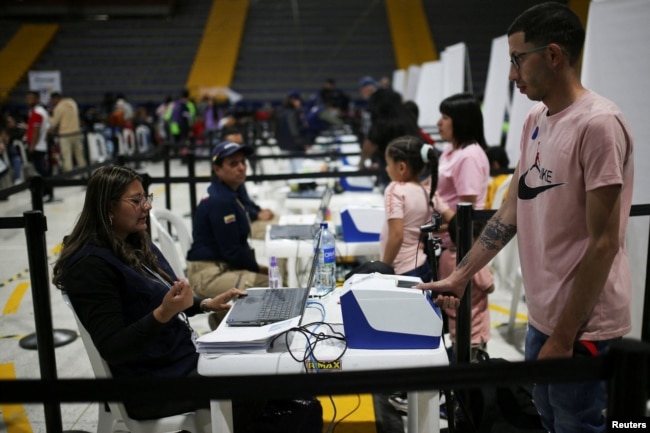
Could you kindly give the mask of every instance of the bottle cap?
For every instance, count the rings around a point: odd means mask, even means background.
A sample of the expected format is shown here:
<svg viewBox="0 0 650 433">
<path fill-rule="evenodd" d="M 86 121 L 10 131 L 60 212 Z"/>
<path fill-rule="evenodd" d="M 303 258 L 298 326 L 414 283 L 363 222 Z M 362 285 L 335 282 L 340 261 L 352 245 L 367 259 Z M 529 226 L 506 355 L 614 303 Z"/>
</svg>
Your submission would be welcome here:
<svg viewBox="0 0 650 433">
<path fill-rule="evenodd" d="M 320 225 L 320 227 L 324 228 L 328 228 L 328 223 L 326 222 L 321 222 Z"/>
<path fill-rule="evenodd" d="M 270 261 L 270 266 L 276 266 L 277 264 L 276 258 L 275 256 L 271 256 Z"/>
</svg>

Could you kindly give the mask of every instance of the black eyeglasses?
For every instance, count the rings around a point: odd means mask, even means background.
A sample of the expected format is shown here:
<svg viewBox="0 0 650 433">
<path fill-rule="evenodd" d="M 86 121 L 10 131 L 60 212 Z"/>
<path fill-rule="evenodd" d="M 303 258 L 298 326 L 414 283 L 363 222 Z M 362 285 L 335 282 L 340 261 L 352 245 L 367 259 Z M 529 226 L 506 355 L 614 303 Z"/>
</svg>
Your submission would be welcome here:
<svg viewBox="0 0 650 433">
<path fill-rule="evenodd" d="M 148 194 L 150 195 L 143 195 L 138 198 L 139 197 L 130 197 L 122 199 L 122 200 L 127 201 L 131 203 L 135 206 L 139 206 L 144 209 L 147 204 L 152 205 L 153 199 L 153 194 Z"/>
<path fill-rule="evenodd" d="M 544 50 L 549 47 L 549 45 L 545 45 L 543 46 L 537 47 L 527 51 L 525 51 L 521 53 L 515 53 L 511 54 L 510 59 L 511 64 L 515 67 L 515 69 L 519 70 L 520 68 L 521 57 L 522 57 L 528 54 Z"/>
<path fill-rule="evenodd" d="M 519 71 L 521 63 L 521 58 L 526 55 L 531 53 L 538 52 L 544 50 L 550 46 L 549 44 L 543 46 L 537 47 L 530 50 L 525 51 L 521 53 L 515 53 L 511 54 L 510 59 L 511 64 Z M 562 53 L 567 56 L 569 55 L 567 51 L 564 48 L 560 47 Z"/>
</svg>

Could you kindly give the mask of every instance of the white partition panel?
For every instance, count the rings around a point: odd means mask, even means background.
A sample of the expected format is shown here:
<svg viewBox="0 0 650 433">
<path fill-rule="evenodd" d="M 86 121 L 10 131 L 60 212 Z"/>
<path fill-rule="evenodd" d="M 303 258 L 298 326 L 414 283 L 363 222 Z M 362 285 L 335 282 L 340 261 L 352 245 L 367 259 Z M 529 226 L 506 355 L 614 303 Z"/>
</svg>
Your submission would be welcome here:
<svg viewBox="0 0 650 433">
<path fill-rule="evenodd" d="M 419 112 L 418 124 L 422 127 L 432 126 L 436 124 L 440 116 L 439 109 L 439 105 L 443 98 L 442 87 L 442 63 L 439 61 L 432 61 L 421 64 L 418 86 L 414 100 L 418 106 Z"/>
<path fill-rule="evenodd" d="M 443 68 L 443 97 L 445 97 L 464 92 L 465 75 L 467 55 L 466 45 L 461 42 L 448 47 L 442 52 L 441 57 Z"/>
<path fill-rule="evenodd" d="M 406 86 L 406 91 L 402 95 L 404 101 L 410 100 L 414 100 L 418 85 L 420 72 L 420 65 L 412 65 L 408 67 L 408 72 Z"/>
<path fill-rule="evenodd" d="M 508 78 L 510 63 L 509 61 L 507 35 L 503 35 L 492 40 L 490 59 L 488 69 L 484 94 L 483 105 L 484 131 L 488 145 L 497 145 L 501 142 L 506 112 L 509 112 L 510 100 L 510 86 Z M 513 166 L 516 161 L 511 161 Z"/>
<path fill-rule="evenodd" d="M 515 167 L 520 157 L 520 142 L 524 120 L 533 105 L 537 103 L 536 101 L 531 101 L 527 96 L 522 95 L 516 88 L 513 93 L 509 121 L 509 129 L 506 138 L 506 149 L 510 162 L 510 167 Z"/>
<path fill-rule="evenodd" d="M 647 83 L 647 75 L 650 68 L 650 58 L 648 48 L 650 37 L 650 0 L 603 0 L 591 2 L 589 13 L 582 71 L 582 81 L 585 86 L 610 99 L 619 106 L 632 130 L 634 137 L 634 149 L 635 179 L 633 204 L 650 204 L 650 122 L 648 122 L 648 104 L 650 100 L 650 89 Z M 632 321 L 633 327 L 630 337 L 640 338 L 646 274 L 648 243 L 648 217 L 636 217 L 631 219 L 626 239 L 633 281 Z"/>
<path fill-rule="evenodd" d="M 405 94 L 406 86 L 406 70 L 402 69 L 393 71 L 392 82 L 392 88 L 397 92 L 403 95 Z"/>
<path fill-rule="evenodd" d="M 635 148 L 635 183 L 633 203 L 650 203 L 650 189 L 646 187 L 650 182 L 650 122 L 648 122 L 648 104 L 650 100 L 650 88 L 647 82 L 648 71 L 650 70 L 650 51 L 647 44 L 650 39 L 650 0 L 608 0 L 592 2 L 590 7 L 582 70 L 582 79 L 585 86 L 614 101 L 621 109 L 634 134 Z"/>
</svg>

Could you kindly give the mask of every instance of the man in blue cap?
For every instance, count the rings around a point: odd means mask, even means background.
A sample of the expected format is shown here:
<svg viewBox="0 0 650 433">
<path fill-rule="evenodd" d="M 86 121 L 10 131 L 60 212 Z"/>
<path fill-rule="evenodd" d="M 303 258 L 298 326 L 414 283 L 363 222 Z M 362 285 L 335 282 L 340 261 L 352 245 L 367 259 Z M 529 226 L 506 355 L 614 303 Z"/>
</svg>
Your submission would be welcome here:
<svg viewBox="0 0 650 433">
<path fill-rule="evenodd" d="M 247 156 L 253 153 L 253 149 L 245 145 L 229 141 L 223 141 L 215 146 L 212 155 L 214 179 L 208 189 L 208 195 L 197 206 L 193 223 L 193 243 L 187 255 L 187 272 L 189 281 L 195 292 L 200 296 L 213 297 L 232 288 L 263 287 L 268 286 L 268 268 L 257 263 L 250 241 L 251 229 L 251 222 L 245 203 L 249 200 L 244 184 L 246 179 Z M 208 320 L 213 330 L 223 317 L 213 313 Z"/>
</svg>

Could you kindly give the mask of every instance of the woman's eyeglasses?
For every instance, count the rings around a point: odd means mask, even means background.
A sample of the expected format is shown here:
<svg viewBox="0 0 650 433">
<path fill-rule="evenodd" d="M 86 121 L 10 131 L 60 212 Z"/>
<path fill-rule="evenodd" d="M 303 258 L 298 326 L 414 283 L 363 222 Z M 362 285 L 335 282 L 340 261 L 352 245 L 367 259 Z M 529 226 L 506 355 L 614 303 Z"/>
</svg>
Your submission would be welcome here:
<svg viewBox="0 0 650 433">
<path fill-rule="evenodd" d="M 144 209 L 146 205 L 152 205 L 153 199 L 153 194 L 148 194 L 150 195 L 143 195 L 139 197 L 130 197 L 122 199 L 122 200 L 127 201 L 131 203 L 135 206 L 139 206 Z"/>
</svg>

